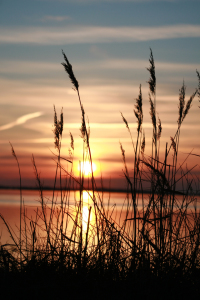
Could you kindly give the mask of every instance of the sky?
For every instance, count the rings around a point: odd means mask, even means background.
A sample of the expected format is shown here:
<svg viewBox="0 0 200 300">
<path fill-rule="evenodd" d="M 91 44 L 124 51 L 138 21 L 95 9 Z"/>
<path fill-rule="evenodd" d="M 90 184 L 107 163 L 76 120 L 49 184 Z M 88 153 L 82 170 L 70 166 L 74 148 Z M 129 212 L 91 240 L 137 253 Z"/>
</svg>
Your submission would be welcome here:
<svg viewBox="0 0 200 300">
<path fill-rule="evenodd" d="M 56 164 L 54 160 L 56 152 L 54 145 L 53 125 L 54 119 L 54 104 L 59 117 L 63 106 L 64 120 L 64 128 L 61 153 L 64 158 L 69 157 L 70 139 L 70 131 L 74 138 L 74 172 L 78 175 L 78 165 L 82 158 L 82 140 L 80 136 L 81 112 L 77 95 L 62 65 L 63 60 L 62 49 L 73 66 L 74 73 L 79 83 L 82 102 L 90 125 L 90 142 L 93 160 L 96 165 L 95 177 L 102 176 L 106 182 L 111 182 L 112 188 L 119 187 L 123 176 L 123 165 L 119 142 L 124 146 L 130 172 L 133 168 L 133 150 L 129 134 L 121 116 L 122 112 L 130 126 L 133 138 L 135 141 L 137 122 L 133 111 L 140 84 L 142 88 L 144 119 L 143 128 L 145 132 L 147 155 L 151 154 L 152 128 L 149 110 L 149 99 L 148 74 L 150 47 L 153 52 L 157 83 L 156 91 L 157 107 L 157 115 L 161 120 L 163 129 L 160 144 L 160 154 L 164 153 L 166 141 L 170 145 L 170 136 L 174 136 L 177 128 L 179 91 L 184 81 L 186 88 L 186 102 L 198 86 L 196 70 L 200 70 L 200 21 L 199 17 L 200 5 L 199 0 L 95 0 L 0 0 L 0 166 L 0 186 L 19 186 L 19 179 L 16 161 L 12 155 L 9 142 L 13 144 L 21 169 L 23 186 L 35 186 L 34 173 L 31 158 L 33 154 L 44 185 L 49 185 L 55 173 Z M 191 109 L 182 126 L 180 140 L 179 153 L 180 164 L 189 152 L 200 154 L 199 125 L 200 112 L 198 98 L 195 96 Z M 199 157 L 191 156 L 187 162 L 189 166 L 197 165 L 195 173 L 199 173 Z"/>
</svg>

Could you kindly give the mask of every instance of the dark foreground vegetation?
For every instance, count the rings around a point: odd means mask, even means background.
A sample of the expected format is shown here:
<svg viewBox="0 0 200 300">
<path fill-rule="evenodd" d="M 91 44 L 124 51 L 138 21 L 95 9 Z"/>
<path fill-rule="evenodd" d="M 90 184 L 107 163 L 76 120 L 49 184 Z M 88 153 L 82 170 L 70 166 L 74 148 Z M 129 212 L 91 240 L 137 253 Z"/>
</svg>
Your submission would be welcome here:
<svg viewBox="0 0 200 300">
<path fill-rule="evenodd" d="M 63 115 L 62 110 L 59 119 L 54 107 L 54 127 L 55 147 L 57 152 L 56 161 L 55 183 L 51 200 L 45 199 L 41 179 L 33 156 L 33 164 L 40 197 L 40 207 L 30 219 L 27 214 L 22 195 L 20 168 L 14 149 L 11 144 L 12 153 L 18 164 L 20 183 L 20 223 L 19 234 L 15 235 L 2 215 L 0 216 L 6 225 L 13 243 L 0 245 L 0 280 L 1 290 L 8 298 L 15 297 L 17 293 L 23 298 L 44 298 L 61 299 L 63 292 L 66 297 L 81 298 L 114 299 L 123 299 L 127 297 L 135 299 L 146 297 L 156 299 L 179 298 L 177 299 L 193 298 L 200 295 L 200 218 L 198 188 L 194 189 L 194 179 L 191 171 L 178 164 L 178 151 L 181 126 L 189 111 L 193 100 L 196 96 L 200 97 L 200 76 L 197 70 L 197 77 L 199 81 L 198 88 L 185 103 L 185 84 L 181 88 L 179 94 L 179 108 L 176 134 L 171 139 L 170 145 L 166 144 L 164 160 L 160 161 L 159 141 L 162 133 L 162 127 L 161 122 L 156 113 L 156 80 L 154 60 L 151 50 L 148 70 L 150 74 L 149 85 L 149 91 L 150 113 L 152 121 L 152 151 L 148 156 L 145 152 L 145 137 L 142 126 L 143 122 L 142 92 L 141 85 L 134 109 L 135 116 L 137 121 L 137 140 L 133 141 L 128 122 L 122 114 L 122 119 L 130 134 L 130 141 L 133 147 L 133 164 L 130 171 L 126 162 L 125 151 L 120 144 L 124 166 L 124 174 L 127 184 L 127 197 L 124 202 L 123 215 L 118 223 L 112 218 L 112 210 L 97 190 L 94 176 L 92 171 L 88 180 L 84 176 L 84 171 L 80 171 L 80 175 L 77 179 L 73 174 L 73 160 L 74 142 L 71 134 L 71 145 L 68 158 L 61 156 L 61 145 L 63 129 Z M 78 95 L 82 115 L 81 134 L 83 141 L 83 161 L 89 161 L 92 167 L 92 159 L 89 136 L 89 125 L 86 124 L 84 108 L 79 93 L 79 85 L 71 66 L 63 51 L 64 61 L 63 65 Z M 90 198 L 90 203 L 87 208 L 87 225 L 83 227 L 83 210 L 84 206 L 83 191 L 87 192 Z M 79 189 L 79 198 L 75 200 L 74 211 L 69 204 L 69 198 L 74 189 L 75 184 Z M 148 196 L 142 192 L 144 183 L 149 182 L 150 191 Z M 177 195 L 177 186 L 180 181 L 184 182 L 181 194 Z M 59 203 L 56 196 L 56 188 L 59 184 L 60 198 Z M 68 165 L 67 169 L 62 166 L 67 161 Z M 139 196 L 143 206 L 139 208 Z M 94 218 L 93 223 L 90 216 L 93 212 Z M 169 159 L 173 153 L 173 160 Z"/>
</svg>

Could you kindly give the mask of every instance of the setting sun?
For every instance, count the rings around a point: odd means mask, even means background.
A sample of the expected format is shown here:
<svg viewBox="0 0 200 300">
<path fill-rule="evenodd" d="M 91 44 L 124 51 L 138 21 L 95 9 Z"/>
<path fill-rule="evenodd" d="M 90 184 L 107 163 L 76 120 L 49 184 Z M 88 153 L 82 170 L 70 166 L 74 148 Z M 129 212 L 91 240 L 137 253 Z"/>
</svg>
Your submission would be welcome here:
<svg viewBox="0 0 200 300">
<path fill-rule="evenodd" d="M 92 170 L 93 171 L 93 173 L 95 172 L 97 168 L 95 163 L 92 162 L 92 169 L 91 168 L 91 163 L 88 161 L 84 161 L 86 162 L 80 162 L 80 164 L 78 166 L 79 173 L 81 171 L 82 174 L 83 172 L 84 176 L 88 176 L 92 174 Z"/>
</svg>

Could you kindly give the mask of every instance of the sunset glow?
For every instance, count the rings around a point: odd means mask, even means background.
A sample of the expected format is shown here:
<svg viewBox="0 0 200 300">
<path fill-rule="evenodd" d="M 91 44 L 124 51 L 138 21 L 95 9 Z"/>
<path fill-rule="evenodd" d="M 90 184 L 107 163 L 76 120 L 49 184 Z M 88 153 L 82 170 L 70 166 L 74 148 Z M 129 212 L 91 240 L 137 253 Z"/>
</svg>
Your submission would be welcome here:
<svg viewBox="0 0 200 300">
<path fill-rule="evenodd" d="M 92 162 L 92 164 L 88 161 L 84 161 L 86 162 L 80 162 L 80 164 L 78 166 L 78 171 L 85 176 L 91 176 L 92 174 L 93 171 L 93 175 L 97 169 L 96 164 Z"/>
<path fill-rule="evenodd" d="M 177 130 L 179 91 L 184 80 L 187 87 L 185 102 L 187 102 L 198 86 L 196 70 L 200 71 L 199 56 L 200 33 L 199 10 L 200 3 L 195 0 L 160 1 L 112 0 L 88 1 L 69 0 L 59 1 L 55 9 L 55 1 L 48 0 L 48 13 L 44 1 L 40 0 L 27 4 L 20 0 L 10 8 L 8 1 L 3 1 L 1 5 L 1 23 L 0 82 L 1 88 L 0 109 L 0 144 L 1 148 L 0 159 L 0 177 L 2 186 L 18 186 L 19 182 L 17 167 L 11 153 L 9 141 L 11 142 L 19 159 L 24 187 L 35 187 L 31 158 L 33 154 L 46 186 L 52 186 L 56 165 L 54 161 L 54 136 L 53 132 L 54 116 L 54 104 L 59 118 L 62 107 L 64 123 L 63 130 L 61 156 L 68 160 L 70 144 L 70 132 L 74 139 L 73 173 L 78 177 L 81 171 L 85 177 L 90 177 L 93 169 L 94 176 L 100 179 L 101 174 L 106 181 L 112 180 L 114 189 L 119 187 L 119 183 L 123 175 L 123 165 L 119 143 L 123 145 L 130 174 L 133 169 L 133 147 L 130 135 L 131 131 L 134 144 L 137 136 L 137 122 L 134 111 L 140 83 L 143 97 L 143 128 L 146 140 L 145 155 L 151 155 L 152 132 L 152 123 L 149 111 L 149 71 L 149 47 L 154 53 L 156 80 L 157 115 L 162 122 L 162 133 L 160 141 L 160 156 L 164 155 L 166 144 L 170 145 L 171 141 Z M 199 156 L 199 103 L 197 95 L 193 101 L 192 106 L 182 125 L 179 157 L 180 165 L 191 151 Z M 88 161 L 79 163 L 83 158 L 83 141 L 80 136 L 81 120 L 81 110 L 78 96 L 62 65 L 63 57 L 61 48 L 66 53 L 79 84 L 79 93 L 90 128 L 90 144 L 93 162 L 92 167 Z M 197 155 L 188 158 L 187 164 L 192 167 L 194 163 L 199 163 Z M 129 124 L 130 133 L 122 120 L 121 112 Z M 64 168 L 68 168 L 68 162 L 62 161 Z M 120 187 L 126 188 L 121 183 Z M 168 159 L 172 159 L 171 153 Z"/>
<path fill-rule="evenodd" d="M 66 298 L 123 299 L 128 298 L 143 299 L 156 298 L 193 299 L 193 294 L 200 294 L 200 184 L 200 17 L 200 0 L 16 0 L 10 1 L 0 0 L 0 205 L 0 268 L 2 287 L 2 299 L 25 298 L 30 296 L 34 299 L 42 297 L 48 299 Z"/>
</svg>

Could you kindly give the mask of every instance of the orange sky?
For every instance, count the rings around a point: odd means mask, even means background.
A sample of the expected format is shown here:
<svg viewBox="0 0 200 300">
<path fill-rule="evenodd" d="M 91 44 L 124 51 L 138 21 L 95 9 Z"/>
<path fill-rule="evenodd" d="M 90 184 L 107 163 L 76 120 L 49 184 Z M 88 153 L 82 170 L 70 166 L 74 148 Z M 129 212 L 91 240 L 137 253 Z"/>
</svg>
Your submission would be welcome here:
<svg viewBox="0 0 200 300">
<path fill-rule="evenodd" d="M 17 119 L 2 126 L 1 134 L 3 138 L 1 141 L 1 155 L 0 160 L 1 166 L 0 173 L 2 186 L 18 186 L 19 180 L 17 165 L 15 160 L 11 153 L 10 141 L 13 145 L 20 164 L 23 186 L 26 187 L 35 187 L 34 173 L 31 160 L 32 154 L 34 154 L 37 166 L 45 186 L 52 186 L 56 168 L 55 156 L 51 153 L 58 153 L 54 147 L 53 124 L 53 108 L 51 114 L 51 119 L 52 123 L 49 122 L 50 116 L 46 117 L 44 112 L 38 112 L 24 115 Z M 93 161 L 96 169 L 94 173 L 95 177 L 99 178 L 102 174 L 106 187 L 108 188 L 110 177 L 112 189 L 125 187 L 123 177 L 123 165 L 119 141 L 122 144 L 125 152 L 130 173 L 131 175 L 133 168 L 133 150 L 130 137 L 126 127 L 122 120 L 120 112 L 122 112 L 129 124 L 133 137 L 134 142 L 136 141 L 137 125 L 133 111 L 135 102 L 134 97 L 129 104 L 125 104 L 118 102 L 115 104 L 107 104 L 103 105 L 101 101 L 97 102 L 96 109 L 87 99 L 91 97 L 89 88 L 87 95 L 87 90 L 80 87 L 80 93 L 83 94 L 82 101 L 86 100 L 84 106 L 88 117 L 90 121 L 90 143 Z M 74 138 L 74 167 L 73 171 L 76 176 L 79 176 L 79 163 L 82 159 L 83 151 L 83 142 L 80 136 L 80 129 L 81 123 L 67 122 L 71 109 L 76 119 L 81 119 L 81 113 L 79 107 L 78 99 L 75 91 L 71 90 L 70 84 L 67 74 L 63 73 L 63 77 L 66 77 L 66 93 L 69 100 L 63 108 L 64 114 L 64 130 L 63 134 L 61 156 L 67 159 L 69 158 L 70 138 L 69 132 L 71 132 Z M 184 160 L 188 152 L 192 151 L 198 155 L 199 142 L 198 137 L 199 130 L 198 123 L 198 101 L 196 96 L 191 111 L 186 118 L 182 126 L 179 151 L 179 163 Z M 172 96 L 168 101 L 169 103 L 164 106 L 165 100 L 160 100 L 161 97 L 158 89 L 157 98 L 157 108 L 162 124 L 163 130 L 160 145 L 160 156 L 163 157 L 166 142 L 170 145 L 170 136 L 174 136 L 177 128 L 178 104 L 178 94 L 174 102 Z M 143 128 L 145 132 L 146 142 L 146 155 L 151 155 L 152 131 L 152 126 L 149 114 L 149 104 L 146 94 L 144 100 L 144 121 Z M 191 156 L 187 161 L 189 167 L 199 163 L 197 156 Z M 63 165 L 66 169 L 70 167 L 69 163 L 63 161 Z M 57 109 L 58 119 L 60 112 L 60 107 L 58 104 Z M 102 92 L 101 88 L 94 92 L 98 98 L 98 91 Z M 168 158 L 172 158 L 172 151 Z M 199 172 L 198 165 L 195 172 Z M 127 91 L 125 88 L 125 93 L 128 98 Z M 190 99 L 188 94 L 186 100 Z"/>
<path fill-rule="evenodd" d="M 40 89 L 33 86 L 19 88 L 14 85 L 14 89 L 3 88 L 3 93 L 7 99 L 16 98 L 22 103 L 27 97 L 31 97 L 32 101 L 40 110 L 27 114 L 27 109 L 21 104 L 17 110 L 10 109 L 10 113 L 7 118 L 6 111 L 3 115 L 4 124 L 0 126 L 1 142 L 0 168 L 1 186 L 19 186 L 19 179 L 17 165 L 15 160 L 12 156 L 9 141 L 12 143 L 19 161 L 21 170 L 23 187 L 35 187 L 34 173 L 31 158 L 34 153 L 37 166 L 45 186 L 52 186 L 56 168 L 55 156 L 51 153 L 57 153 L 54 145 L 53 122 L 54 111 L 50 104 L 55 102 L 58 118 L 63 104 L 64 126 L 61 155 L 65 158 L 69 158 L 70 138 L 70 131 L 74 138 L 74 166 L 73 171 L 75 175 L 79 177 L 79 163 L 82 159 L 83 151 L 83 141 L 80 136 L 81 114 L 78 98 L 67 75 L 60 65 L 63 78 L 63 86 Z M 130 174 L 133 169 L 133 150 L 130 136 L 121 116 L 121 111 L 127 120 L 133 136 L 133 141 L 136 142 L 137 130 L 137 123 L 133 112 L 136 98 L 139 89 L 133 86 L 119 86 L 116 81 L 111 86 L 80 86 L 81 97 L 90 126 L 90 145 L 94 164 L 96 169 L 94 175 L 98 178 L 102 175 L 107 189 L 111 179 L 111 189 L 124 188 L 123 167 L 120 145 L 122 143 L 126 156 Z M 157 86 L 157 115 L 161 120 L 163 129 L 160 144 L 160 155 L 162 160 L 166 143 L 170 144 L 170 136 L 174 136 L 177 130 L 178 108 L 178 90 L 176 95 L 164 95 L 165 90 Z M 179 151 L 179 164 L 183 161 L 190 151 L 199 155 L 199 125 L 199 118 L 198 99 L 196 95 L 191 110 L 184 121 L 181 131 Z M 151 155 L 152 133 L 152 125 L 149 113 L 148 85 L 147 83 L 142 87 L 144 119 L 143 128 L 146 140 L 146 155 Z M 189 167 L 199 163 L 199 158 L 191 155 L 187 162 Z M 186 97 L 186 102 L 194 90 L 190 87 Z M 49 96 L 49 101 L 44 102 L 41 98 Z M 63 167 L 68 169 L 69 163 L 64 162 Z M 199 173 L 198 165 L 195 172 Z M 149 76 L 146 70 L 146 80 Z M 173 152 L 168 157 L 172 159 Z"/>
<path fill-rule="evenodd" d="M 63 107 L 64 121 L 61 156 L 69 158 L 70 131 L 74 138 L 74 173 L 78 176 L 78 166 L 83 154 L 83 144 L 80 136 L 81 114 L 78 97 L 62 65 L 63 59 L 61 48 L 65 52 L 72 66 L 80 86 L 80 93 L 83 105 L 90 124 L 90 143 L 93 161 L 96 165 L 95 177 L 104 177 L 106 188 L 111 180 L 111 188 L 124 188 L 123 173 L 123 166 L 119 141 L 123 145 L 131 175 L 133 167 L 133 149 L 129 134 L 121 116 L 121 112 L 128 122 L 135 142 L 137 133 L 136 119 L 133 111 L 140 83 L 142 87 L 144 120 L 143 124 L 146 140 L 145 155 L 151 155 L 152 127 L 149 111 L 149 91 L 148 87 L 149 47 L 152 48 L 155 62 L 157 85 L 156 95 L 157 101 L 157 115 L 161 120 L 163 129 L 160 144 L 160 156 L 163 157 L 166 143 L 170 144 L 170 137 L 176 133 L 177 128 L 179 91 L 184 81 L 186 86 L 186 103 L 198 86 L 196 69 L 200 72 L 199 56 L 200 36 L 200 26 L 198 12 L 199 2 L 195 0 L 186 1 L 137 1 L 133 0 L 125 1 L 67 1 L 42 1 L 26 2 L 19 0 L 11 6 L 5 1 L 1 3 L 0 17 L 1 21 L 0 76 L 0 186 L 19 186 L 17 163 L 11 154 L 10 140 L 20 163 L 23 187 L 35 187 L 34 173 L 31 158 L 34 153 L 37 166 L 45 186 L 52 186 L 56 165 L 52 152 L 57 153 L 54 144 L 53 130 L 54 104 L 58 115 Z M 200 155 L 199 124 L 199 103 L 196 95 L 190 111 L 182 125 L 179 150 L 179 164 L 183 161 L 189 151 Z M 196 164 L 195 174 L 199 174 L 199 156 L 191 156 L 187 161 L 188 168 Z M 63 166 L 67 168 L 66 161 Z M 171 152 L 168 158 L 172 158 Z"/>
</svg>

